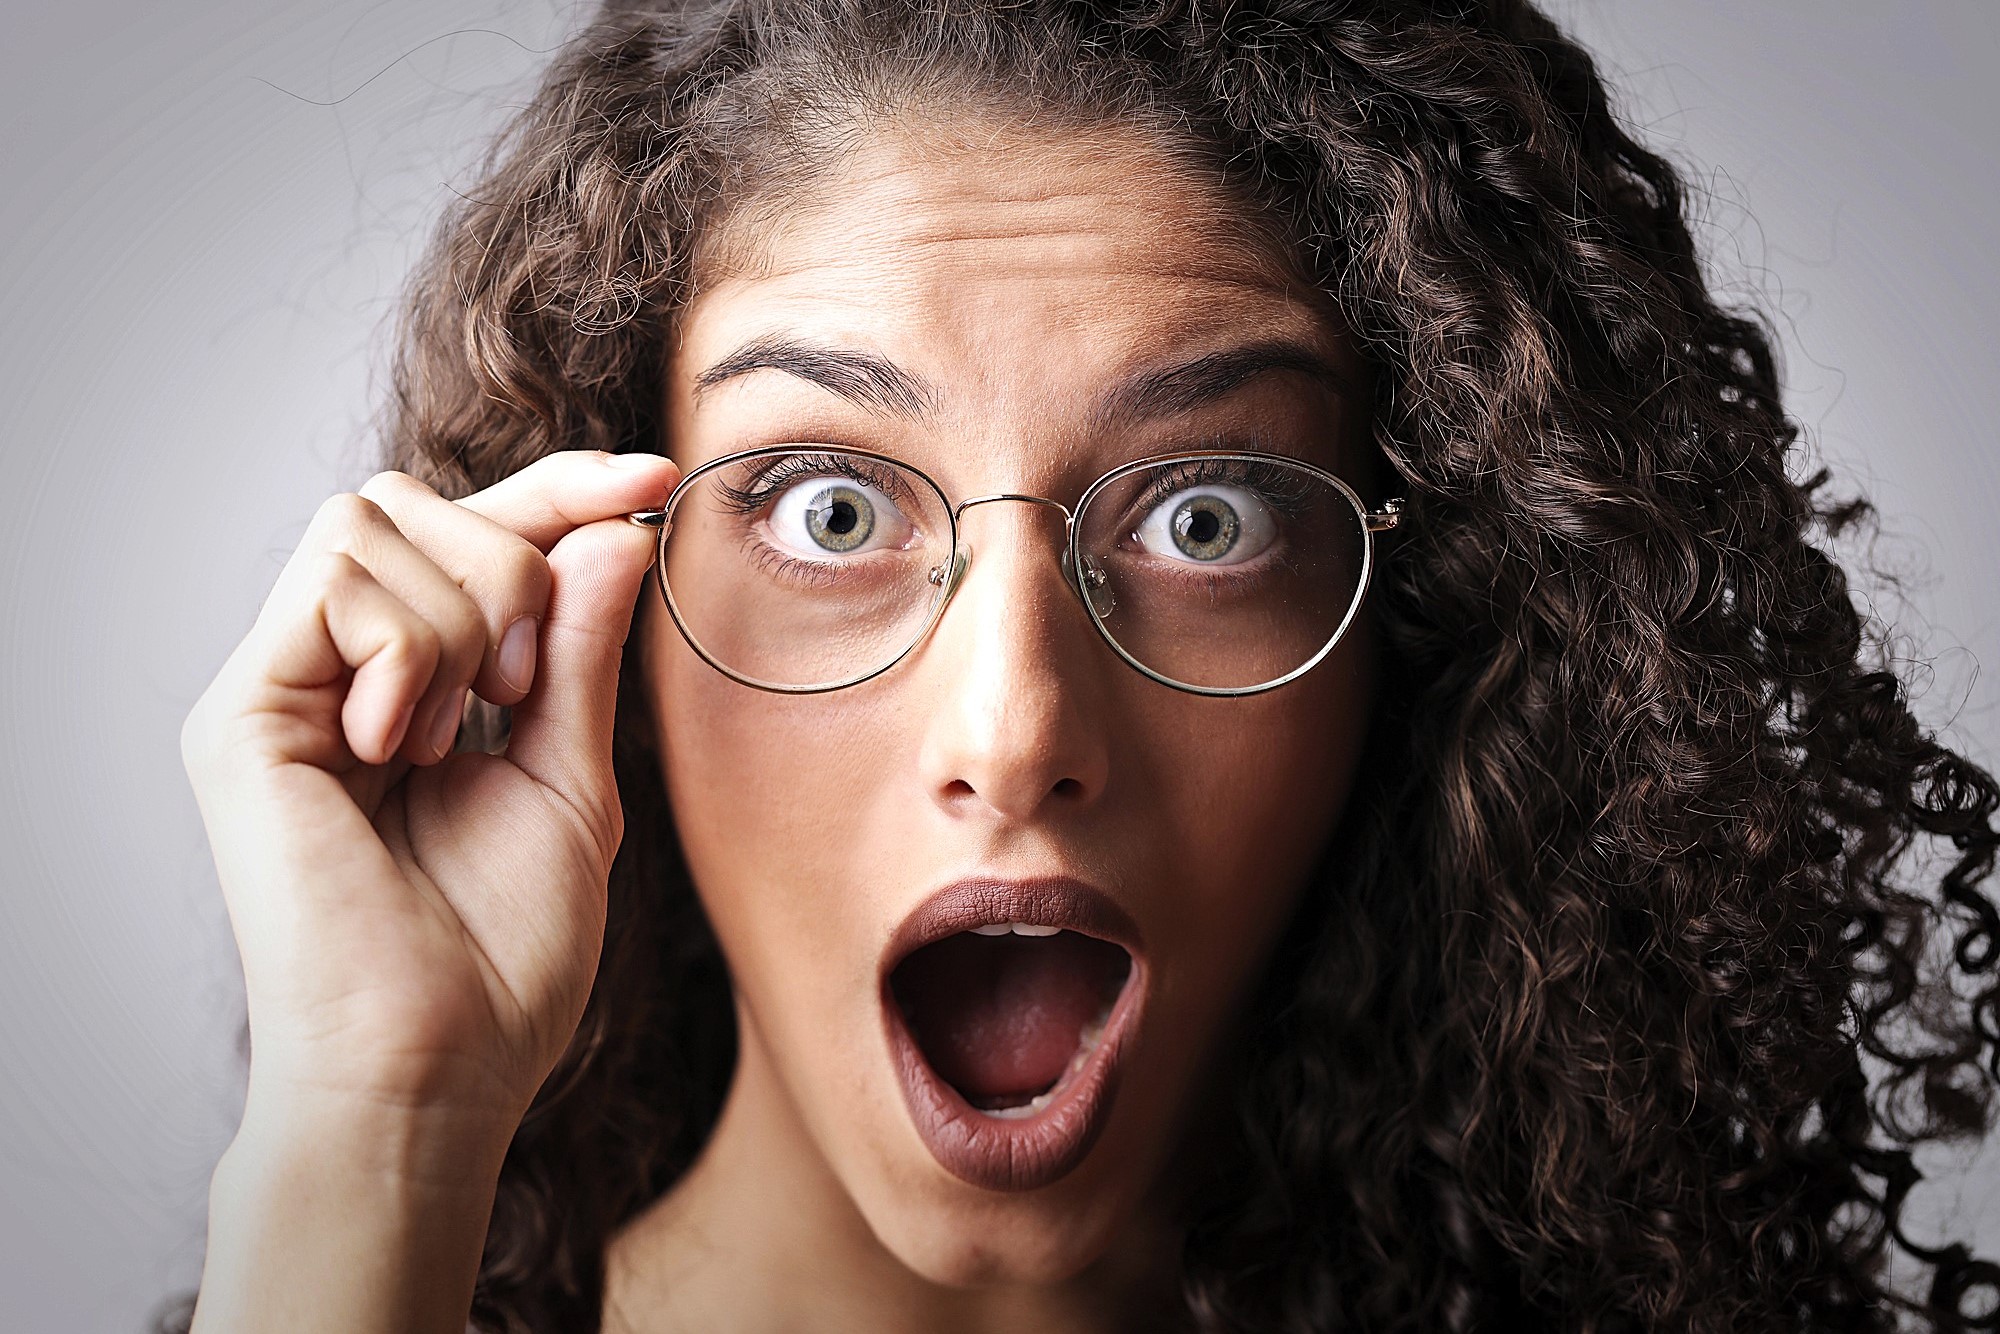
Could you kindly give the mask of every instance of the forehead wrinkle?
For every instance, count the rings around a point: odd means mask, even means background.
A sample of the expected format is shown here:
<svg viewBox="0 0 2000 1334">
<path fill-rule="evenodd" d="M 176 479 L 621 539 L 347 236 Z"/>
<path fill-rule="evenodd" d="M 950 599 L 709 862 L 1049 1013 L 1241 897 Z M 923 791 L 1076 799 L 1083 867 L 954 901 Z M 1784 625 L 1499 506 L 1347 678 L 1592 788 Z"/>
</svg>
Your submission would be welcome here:
<svg viewBox="0 0 2000 1334">
<path fill-rule="evenodd" d="M 874 218 L 851 232 L 855 250 L 884 256 L 980 251 L 1004 254 L 1017 244 L 1037 247 L 1037 258 L 1045 262 L 1052 242 L 1064 258 L 1102 259 L 1123 264 L 1137 258 L 1149 269 L 1163 259 L 1209 274 L 1221 269 L 1266 276 L 1278 267 L 1220 208 L 1204 207 L 1191 211 L 1153 206 L 1153 200 L 1113 199 L 1107 191 L 1060 191 L 1023 195 L 936 199 L 921 193 L 883 201 Z M 775 251 L 794 248 L 784 243 L 802 234 L 815 238 L 801 258 L 809 265 L 822 256 L 828 238 L 822 214 L 788 221 L 766 252 L 774 264 L 780 263 Z"/>
<path fill-rule="evenodd" d="M 1094 388 L 1159 362 L 1168 349 L 1232 348 L 1258 337 L 1320 346 L 1330 331 L 1327 295 L 1211 181 L 1142 144 L 1137 154 L 1123 135 L 1108 155 L 1099 140 L 1031 143 L 1027 151 L 969 153 L 897 136 L 861 149 L 819 186 L 814 201 L 737 216 L 763 225 L 738 238 L 761 253 L 754 272 L 737 270 L 702 294 L 751 297 L 789 333 L 846 344 L 863 329 L 878 347 L 941 337 L 972 352 L 968 367 L 981 399 L 1051 391 L 1047 372 L 1080 369 L 1073 354 L 1017 383 L 1009 343 L 1046 341 L 1034 331 L 1047 321 L 1104 355 Z M 941 421 L 968 409 L 954 387 L 933 397 L 933 416 Z M 1173 382 L 1150 395 L 1161 407 L 1189 397 Z M 978 349 L 997 338 L 998 361 Z M 1325 360 L 1345 364 L 1336 347 Z"/>
<path fill-rule="evenodd" d="M 1054 231 L 973 237 L 941 233 L 926 237 L 863 235 L 846 245 L 822 248 L 772 247 L 758 273 L 736 275 L 709 288 L 767 286 L 773 295 L 845 301 L 822 286 L 800 293 L 798 282 L 833 283 L 865 288 L 872 309 L 888 291 L 923 300 L 949 285 L 955 294 L 966 276 L 1040 287 L 1115 282 L 1128 294 L 1145 287 L 1146 318 L 1157 318 L 1162 305 L 1211 302 L 1217 288 L 1250 297 L 1268 296 L 1287 306 L 1321 307 L 1326 294 L 1264 257 L 1257 248 L 1227 243 L 1208 245 L 1167 238 L 1157 245 L 1081 233 L 1063 243 Z"/>
<path fill-rule="evenodd" d="M 807 291 L 781 294 L 788 281 L 776 280 L 778 302 L 764 309 L 778 324 L 753 333 L 691 379 L 692 398 L 699 402 L 704 389 L 760 368 L 780 369 L 858 404 L 912 420 L 955 421 L 977 401 L 989 413 L 1024 392 L 1038 398 L 1058 393 L 1052 367 L 1016 363 L 1004 346 L 1022 336 L 1020 328 L 961 322 L 958 286 L 907 274 L 899 285 L 921 289 L 891 294 L 872 284 L 866 302 L 816 282 Z M 1087 430 L 1193 412 L 1232 396 L 1237 384 L 1265 378 L 1267 372 L 1291 372 L 1353 401 L 1353 371 L 1310 304 L 1268 284 L 1200 274 L 1162 300 L 1079 312 L 1066 306 L 1048 312 L 1044 333 L 1082 340 L 1060 359 L 1062 367 L 1085 374 L 1079 385 L 1093 402 L 1077 423 Z M 970 380 L 938 380 L 879 347 L 914 348 L 941 341 L 970 372 Z M 1028 413 L 1041 420 L 1064 415 L 1053 397 Z M 1003 341 L 993 356 L 981 351 L 994 337 Z"/>
<path fill-rule="evenodd" d="M 820 266 L 829 232 L 846 234 L 855 249 L 932 254 L 989 242 L 1044 242 L 1069 232 L 1080 250 L 1094 240 L 1112 254 L 1178 255 L 1187 268 L 1213 275 L 1218 261 L 1273 286 L 1293 287 L 1302 279 L 1294 255 L 1272 252 L 1273 243 L 1220 185 L 1133 133 L 1110 127 L 1052 137 L 1044 130 L 991 120 L 976 113 L 955 120 L 991 123 L 990 142 L 951 144 L 917 137 L 909 127 L 890 122 L 865 146 L 845 155 L 841 169 L 818 185 L 817 202 L 760 200 L 723 223 L 709 245 L 712 277 L 772 276 Z M 803 236 L 808 255 L 790 254 Z M 1001 152 L 1002 140 L 1021 146 Z"/>
</svg>

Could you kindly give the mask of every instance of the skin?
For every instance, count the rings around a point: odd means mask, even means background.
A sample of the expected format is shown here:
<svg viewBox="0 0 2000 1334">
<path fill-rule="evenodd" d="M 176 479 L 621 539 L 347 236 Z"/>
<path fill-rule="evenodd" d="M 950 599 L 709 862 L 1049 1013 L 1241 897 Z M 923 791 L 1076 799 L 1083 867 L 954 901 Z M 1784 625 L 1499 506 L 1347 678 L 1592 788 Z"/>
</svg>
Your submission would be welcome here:
<svg viewBox="0 0 2000 1334">
<path fill-rule="evenodd" d="M 623 1329 L 776 1327 L 773 1300 L 881 1319 L 885 1292 L 914 1328 L 1099 1328 L 1099 1290 L 1160 1277 L 1147 1201 L 1215 1040 L 1281 922 L 1345 795 L 1366 706 L 1366 634 L 1344 640 L 1332 661 L 1285 689 L 1241 699 L 1203 698 L 1150 682 L 1110 653 L 1059 574 L 1060 515 L 1038 506 L 996 503 L 963 516 L 975 559 L 947 614 L 914 655 L 880 678 L 827 695 L 787 697 L 746 689 L 700 662 L 654 599 L 640 610 L 651 696 L 677 829 L 736 986 L 742 1062 L 719 1132 L 697 1171 L 619 1246 L 612 1306 Z M 1286 332 L 1361 382 L 1348 348 L 1280 276 L 1232 258 L 1221 220 L 1185 203 L 1191 183 L 1129 140 L 978 139 L 954 150 L 933 137 L 880 139 L 817 195 L 830 202 L 761 237 L 757 256 L 691 303 L 671 365 L 666 416 L 683 468 L 738 449 L 803 440 L 840 442 L 919 463 L 952 498 L 1016 490 L 1070 502 L 1115 463 L 1256 429 L 1267 445 L 1353 476 L 1360 437 L 1352 406 L 1304 373 L 1266 372 L 1202 409 L 1105 430 L 1095 412 L 1106 389 L 1132 375 Z M 896 924 L 935 888 L 972 874 L 1075 874 L 1108 890 L 1140 925 L 1153 971 L 1152 996 L 1105 1133 L 1080 1167 L 1050 1187 L 1019 1193 L 979 1190 L 943 1171 L 912 1130 L 888 1056 L 874 977 Z M 697 392 L 696 377 L 748 341 L 774 336 L 877 353 L 931 386 L 933 406 L 916 416 L 858 404 L 784 369 L 759 369 Z M 841 1259 L 806 1284 L 746 1281 L 754 1273 L 790 1276 L 796 1255 L 833 1246 Z"/>
<path fill-rule="evenodd" d="M 693 1172 L 617 1237 L 608 1261 L 607 1329 L 1109 1329 L 1128 1324 L 1172 1287 L 1169 1167 L 1214 1053 L 1344 802 L 1367 713 L 1371 651 L 1365 617 L 1325 664 L 1290 686 L 1244 700 L 1208 700 L 1151 683 L 1114 658 L 1057 576 L 1054 512 L 1010 503 L 967 511 L 965 534 L 978 553 L 945 618 L 916 653 L 879 680 L 821 697 L 789 698 L 743 688 L 697 661 L 643 589 L 652 537 L 622 515 L 657 504 L 683 468 L 738 447 L 835 439 L 917 462 L 953 496 L 1018 489 L 1066 501 L 1112 464 L 1230 431 L 1339 470 L 1368 495 L 1361 401 L 1293 370 L 1258 374 L 1209 405 L 1108 431 L 1095 416 L 1099 395 L 1123 378 L 1283 332 L 1358 385 L 1363 373 L 1328 319 L 1229 231 L 1227 206 L 1135 140 L 980 125 L 882 131 L 813 193 L 819 204 L 729 255 L 687 311 L 669 369 L 668 458 L 558 453 L 456 503 L 395 472 L 323 505 L 252 629 L 187 718 L 181 742 L 243 958 L 253 1051 L 246 1116 L 214 1180 L 197 1330 L 462 1330 L 502 1156 L 522 1113 L 576 1027 L 602 944 L 606 872 L 624 830 L 610 765 L 611 707 L 626 634 L 638 633 L 676 824 L 737 989 L 743 1055 L 718 1130 Z M 942 1171 L 912 1130 L 887 1058 L 874 972 L 891 931 L 932 890 L 963 875 L 1064 872 L 1095 882 L 1140 924 L 1153 993 L 1102 1138 L 1070 1175 L 1032 1192 L 983 1192 Z M 922 417 L 871 411 L 790 374 L 762 369 L 695 393 L 696 375 L 748 339 L 776 333 L 887 356 L 933 389 Z M 441 754 L 468 689 L 516 711 L 506 755 Z"/>
</svg>

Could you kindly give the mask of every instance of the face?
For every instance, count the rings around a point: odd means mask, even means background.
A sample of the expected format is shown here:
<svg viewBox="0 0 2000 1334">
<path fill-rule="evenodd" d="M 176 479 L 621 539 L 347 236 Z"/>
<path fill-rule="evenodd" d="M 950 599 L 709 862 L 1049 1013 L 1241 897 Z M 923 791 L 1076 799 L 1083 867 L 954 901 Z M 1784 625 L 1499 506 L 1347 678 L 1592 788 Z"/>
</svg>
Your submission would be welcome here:
<svg viewBox="0 0 2000 1334">
<path fill-rule="evenodd" d="M 939 1282 L 1056 1281 L 1090 1262 L 1145 1210 L 1240 1004 L 1322 852 L 1348 790 L 1368 708 L 1371 645 L 1365 609 L 1329 657 L 1295 682 L 1247 698 L 1201 697 L 1148 680 L 1102 642 L 1061 569 L 1062 514 L 1044 505 L 1002 501 L 965 509 L 959 534 L 975 553 L 944 615 L 912 653 L 879 678 L 821 695 L 778 695 L 743 686 L 700 661 L 649 595 L 638 626 L 674 819 L 736 987 L 743 1066 L 779 1099 L 802 1141 L 883 1245 L 912 1270 Z M 684 470 L 731 451 L 802 442 L 875 450 L 923 468 L 951 500 L 1012 491 L 1074 503 L 1088 483 L 1120 462 L 1215 444 L 1293 455 L 1339 474 L 1370 498 L 1362 365 L 1307 289 L 1254 256 L 1200 182 L 1135 139 L 983 125 L 971 133 L 880 134 L 775 224 L 767 216 L 688 306 L 667 377 L 668 448 Z M 1254 359 L 1140 412 L 1106 413 L 1121 386 L 1209 357 L 1281 342 L 1294 352 L 1261 370 Z M 815 354 L 735 355 L 785 343 Z"/>
</svg>

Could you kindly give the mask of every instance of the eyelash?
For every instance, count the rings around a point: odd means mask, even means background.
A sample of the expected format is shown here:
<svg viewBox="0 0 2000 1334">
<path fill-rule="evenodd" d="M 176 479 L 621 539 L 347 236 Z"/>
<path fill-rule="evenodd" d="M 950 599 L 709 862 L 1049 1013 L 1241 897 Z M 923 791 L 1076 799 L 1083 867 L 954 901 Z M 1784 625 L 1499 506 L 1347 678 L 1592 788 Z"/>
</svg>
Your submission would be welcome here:
<svg viewBox="0 0 2000 1334">
<path fill-rule="evenodd" d="M 904 488 L 893 471 L 850 456 L 827 453 L 800 453 L 776 456 L 763 466 L 741 488 L 723 481 L 717 485 L 731 512 L 746 515 L 760 511 L 792 482 L 804 477 L 840 476 L 873 488 L 894 500 Z"/>
<path fill-rule="evenodd" d="M 841 476 L 872 487 L 893 499 L 904 489 L 894 471 L 848 455 L 810 452 L 776 456 L 742 487 L 719 482 L 719 489 L 735 513 L 748 514 L 760 510 L 793 481 L 808 476 Z M 1184 489 L 1218 483 L 1236 485 L 1251 490 L 1286 513 L 1297 513 L 1307 485 L 1294 470 L 1255 460 L 1202 458 L 1169 468 L 1156 476 L 1142 502 L 1147 508 Z M 1242 440 L 1214 434 L 1188 445 L 1188 451 L 1272 452 L 1261 432 Z"/>
<path fill-rule="evenodd" d="M 1137 505 L 1147 511 L 1178 492 L 1203 485 L 1222 484 L 1239 486 L 1254 493 L 1285 515 L 1295 517 L 1303 511 L 1310 488 L 1303 475 L 1291 469 L 1258 460 L 1228 459 L 1199 459 L 1165 469 L 1155 476 Z M 1273 452 L 1261 433 L 1253 434 L 1247 442 L 1211 435 L 1190 448 L 1223 452 Z"/>
</svg>

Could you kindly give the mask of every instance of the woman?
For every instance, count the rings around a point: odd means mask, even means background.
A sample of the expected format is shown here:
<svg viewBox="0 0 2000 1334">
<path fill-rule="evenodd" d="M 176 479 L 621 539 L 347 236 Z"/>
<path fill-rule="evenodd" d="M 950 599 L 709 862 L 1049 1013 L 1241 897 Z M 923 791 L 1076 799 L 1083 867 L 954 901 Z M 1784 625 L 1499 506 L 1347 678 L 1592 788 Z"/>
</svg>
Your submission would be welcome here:
<svg viewBox="0 0 2000 1334">
<path fill-rule="evenodd" d="M 388 428 L 390 470 L 325 506 L 183 737 L 247 972 L 253 1056 L 245 1121 L 215 1175 L 198 1329 L 703 1329 L 1880 1329 L 1978 1324 L 1999 1274 L 1958 1246 L 1927 1250 L 1900 1230 L 1915 1144 L 1982 1131 L 1995 1067 L 1994 780 L 1919 728 L 1821 543 L 1864 511 L 1786 473 L 1794 440 L 1765 336 L 1705 292 L 1672 171 L 1614 124 L 1590 60 L 1526 4 L 688 2 L 614 5 L 558 61 L 418 274 Z"/>
</svg>

